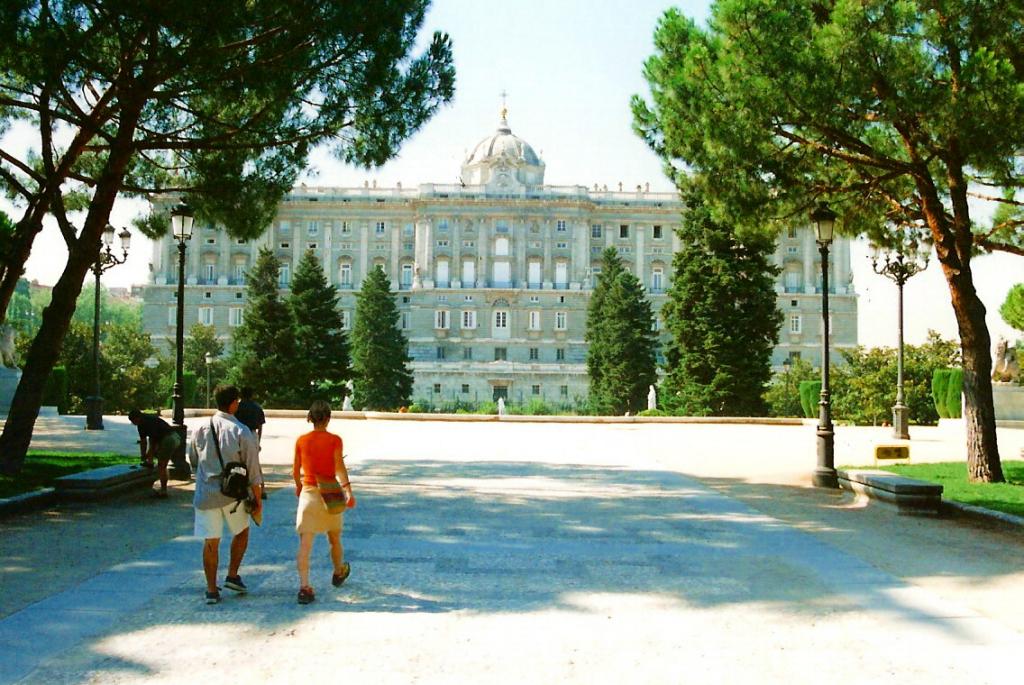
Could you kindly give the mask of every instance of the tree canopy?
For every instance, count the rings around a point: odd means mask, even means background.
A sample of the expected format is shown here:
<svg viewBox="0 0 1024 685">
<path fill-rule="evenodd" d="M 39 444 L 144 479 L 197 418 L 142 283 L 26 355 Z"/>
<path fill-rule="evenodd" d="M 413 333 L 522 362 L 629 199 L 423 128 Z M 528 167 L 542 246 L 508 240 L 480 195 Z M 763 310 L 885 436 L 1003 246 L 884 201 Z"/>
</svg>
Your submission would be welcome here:
<svg viewBox="0 0 1024 685">
<path fill-rule="evenodd" d="M 1000 315 L 1006 323 L 1017 330 L 1024 331 L 1024 283 L 1018 283 L 1011 288 L 1000 308 Z"/>
<path fill-rule="evenodd" d="M 357 409 L 392 410 L 409 404 L 413 386 L 413 380 L 407 348 L 407 341 L 398 326 L 399 316 L 388 278 L 381 268 L 376 267 L 364 278 L 357 299 L 357 305 L 351 340 L 354 394 L 353 404 Z"/>
<path fill-rule="evenodd" d="M 287 302 L 295 327 L 296 362 L 293 368 L 293 381 L 298 394 L 314 392 L 337 404 L 345 393 L 345 383 L 350 377 L 349 345 L 338 306 L 338 295 L 336 287 L 328 283 L 322 266 L 313 251 L 306 251 L 296 268 Z"/>
<path fill-rule="evenodd" d="M 601 271 L 588 308 L 586 339 L 588 344 L 587 365 L 590 383 L 588 403 L 592 412 L 602 415 L 620 415 L 626 412 L 637 413 L 645 408 L 649 386 L 656 383 L 656 336 L 653 330 L 654 320 L 651 305 L 639 280 L 625 269 L 615 248 L 611 247 L 603 252 Z"/>
<path fill-rule="evenodd" d="M 778 310 L 774 286 L 778 269 L 769 262 L 775 243 L 766 236 L 750 233 L 741 241 L 731 229 L 714 222 L 699 197 L 690 196 L 679 228 L 680 248 L 673 257 L 673 281 L 661 313 L 669 338 L 665 353 L 665 372 L 661 396 L 666 407 L 687 415 L 762 416 L 769 410 L 762 394 L 771 377 L 771 355 L 778 338 L 782 315 Z"/>
<path fill-rule="evenodd" d="M 291 310 L 279 295 L 279 277 L 281 263 L 270 250 L 264 248 L 259 251 L 255 264 L 246 274 L 246 307 L 243 323 L 234 330 L 230 362 L 232 380 L 243 386 L 250 386 L 256 395 L 263 398 L 267 405 L 280 408 L 301 407 L 306 403 L 306 396 L 296 396 L 293 371 L 297 362 L 294 321 Z"/>
<path fill-rule="evenodd" d="M 369 4 L 324 0 L 227 0 L 203 4 L 184 0 L 10 0 L 0 16 L 0 134 L 16 121 L 38 136 L 27 148 L 22 136 L 6 136 L 0 144 L 0 189 L 13 198 L 20 213 L 0 262 L 0 320 L 4 315 L 45 216 L 53 216 L 69 249 L 69 257 L 27 358 L 0 442 L 0 468 L 11 474 L 19 469 L 28 446 L 45 383 L 68 325 L 88 267 L 94 262 L 115 200 L 120 196 L 150 196 L 164 192 L 189 201 L 202 217 L 243 238 L 263 232 L 282 194 L 290 188 L 315 145 L 331 146 L 338 157 L 353 164 L 379 165 L 397 153 L 398 147 L 454 95 L 454 72 L 450 41 L 437 32 L 418 56 L 413 54 L 429 0 L 378 0 Z M 167 217 L 157 214 L 137 224 L 151 236 L 167 231 Z"/>
<path fill-rule="evenodd" d="M 1001 250 L 1024 255 L 1024 230 L 1017 211 L 1002 211 L 992 226 L 979 226 L 972 217 L 971 200 L 1019 208 L 1015 194 L 1024 184 L 1024 129 L 1018 125 L 1024 116 L 1024 5 L 1015 0 L 944 0 L 940 2 L 869 0 L 718 0 L 705 29 L 671 9 L 661 18 L 655 36 L 655 53 L 644 65 L 652 99 L 633 98 L 635 129 L 661 157 L 678 185 L 702 191 L 714 220 L 748 231 L 775 229 L 803 218 L 818 201 L 827 201 L 841 217 L 840 230 L 889 246 L 906 237 L 934 247 L 949 286 L 963 349 L 968 465 L 972 480 L 1002 481 L 991 395 L 990 337 L 985 322 L 985 309 L 974 289 L 971 261 L 976 251 Z"/>
</svg>

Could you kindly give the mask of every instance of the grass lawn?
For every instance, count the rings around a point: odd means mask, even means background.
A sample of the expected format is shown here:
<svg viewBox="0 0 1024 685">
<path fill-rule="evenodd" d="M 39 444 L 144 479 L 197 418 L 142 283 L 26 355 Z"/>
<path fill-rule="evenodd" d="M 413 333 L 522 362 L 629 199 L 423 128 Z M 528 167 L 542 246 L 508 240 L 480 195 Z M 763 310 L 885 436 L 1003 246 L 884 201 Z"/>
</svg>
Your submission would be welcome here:
<svg viewBox="0 0 1024 685">
<path fill-rule="evenodd" d="M 131 456 L 112 453 L 73 453 L 51 452 L 29 452 L 20 473 L 15 476 L 0 475 L 0 499 L 46 487 L 52 486 L 53 480 L 61 476 L 101 467 L 124 463 L 136 463 L 139 459 L 138 455 Z"/>
<path fill-rule="evenodd" d="M 1007 483 L 968 483 L 966 462 L 955 462 L 883 465 L 877 468 L 906 476 L 943 485 L 943 499 L 981 507 L 1024 517 L 1024 460 L 1002 460 L 1002 466 Z M 855 468 L 873 468 L 868 466 Z"/>
</svg>

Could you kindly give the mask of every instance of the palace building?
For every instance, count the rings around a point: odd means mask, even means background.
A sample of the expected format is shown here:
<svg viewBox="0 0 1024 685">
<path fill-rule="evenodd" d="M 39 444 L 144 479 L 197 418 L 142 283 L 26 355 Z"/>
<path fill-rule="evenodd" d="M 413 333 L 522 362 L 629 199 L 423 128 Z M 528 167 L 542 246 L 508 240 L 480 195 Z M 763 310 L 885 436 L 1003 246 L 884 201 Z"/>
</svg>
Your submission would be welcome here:
<svg viewBox="0 0 1024 685">
<path fill-rule="evenodd" d="M 425 183 L 413 188 L 380 188 L 368 183 L 361 188 L 299 187 L 283 198 L 276 217 L 258 241 L 235 240 L 215 226 L 196 224 L 187 252 L 185 298 L 186 329 L 195 323 L 213 325 L 226 343 L 246 315 L 245 275 L 261 248 L 271 249 L 282 262 L 280 285 L 286 291 L 292 272 L 305 250 L 315 251 L 330 282 L 338 288 L 344 324 L 351 328 L 360 281 L 373 268 L 380 266 L 390 277 L 415 375 L 414 399 L 435 404 L 498 399 L 522 404 L 538 397 L 552 405 L 571 406 L 587 397 L 585 328 L 587 306 L 600 269 L 601 252 L 614 246 L 629 270 L 644 283 L 656 313 L 660 309 L 671 280 L 672 255 L 679 245 L 675 232 L 682 206 L 676 194 L 600 187 L 544 185 L 545 163 L 528 143 L 512 133 L 504 111 L 497 129 L 474 146 L 462 164 L 460 185 Z M 797 225 L 780 236 L 774 259 L 782 270 L 775 290 L 785 319 L 772 360 L 777 367 L 796 355 L 819 364 L 821 337 L 820 262 L 812 228 Z M 177 248 L 172 236 L 154 242 L 151 282 L 144 289 L 144 326 L 155 342 L 173 348 L 176 319 Z M 857 296 L 852 285 L 849 239 L 837 237 L 830 252 L 830 310 L 834 348 L 849 348 L 857 344 Z"/>
</svg>

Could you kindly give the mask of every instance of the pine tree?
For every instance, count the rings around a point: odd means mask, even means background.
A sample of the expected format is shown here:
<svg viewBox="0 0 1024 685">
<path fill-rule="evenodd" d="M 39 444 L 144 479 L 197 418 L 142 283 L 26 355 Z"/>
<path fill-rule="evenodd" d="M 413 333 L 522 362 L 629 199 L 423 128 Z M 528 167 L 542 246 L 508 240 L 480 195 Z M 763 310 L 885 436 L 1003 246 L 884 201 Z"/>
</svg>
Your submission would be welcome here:
<svg viewBox="0 0 1024 685">
<path fill-rule="evenodd" d="M 768 262 L 775 245 L 764 235 L 744 235 L 742 239 L 731 230 L 713 221 L 707 209 L 697 197 L 690 197 L 678 233 L 682 246 L 673 259 L 674 276 L 662 314 L 670 338 L 665 355 L 665 376 L 660 394 L 666 407 L 680 413 L 695 415 L 752 416 L 765 415 L 768 409 L 763 394 L 771 377 L 770 356 L 777 341 L 782 315 L 777 306 L 773 283 L 778 270 Z"/>
<path fill-rule="evenodd" d="M 636 412 L 644 408 L 649 385 L 656 383 L 656 363 L 655 354 L 657 343 L 653 330 L 653 316 L 650 304 L 638 279 L 625 270 L 615 248 L 609 248 L 602 254 L 602 269 L 588 308 L 586 339 L 588 343 L 587 367 L 590 382 L 589 401 L 591 411 L 603 415 L 617 415 L 627 412 Z"/>
<path fill-rule="evenodd" d="M 357 297 L 356 315 L 352 335 L 352 351 L 354 390 L 354 404 L 357 408 L 375 410 L 392 410 L 409 403 L 413 386 L 413 375 L 408 365 L 411 361 L 407 352 L 407 341 L 398 327 L 398 313 L 387 276 L 379 267 L 371 270 L 363 282 Z"/>
<path fill-rule="evenodd" d="M 291 292 L 287 300 L 295 326 L 295 343 L 298 352 L 293 370 L 294 388 L 313 391 L 336 402 L 345 395 L 344 383 L 350 376 L 349 346 L 338 307 L 338 295 L 336 287 L 328 283 L 320 262 L 312 251 L 307 251 L 298 263 L 291 285 Z"/>
<path fill-rule="evenodd" d="M 247 305 L 242 325 L 235 329 L 232 354 L 232 379 L 238 383 L 252 387 L 256 395 L 265 398 L 266 404 L 273 407 L 300 407 L 308 401 L 308 396 L 297 396 L 292 382 L 297 355 L 294 333 L 294 324 L 291 312 L 278 294 L 280 261 L 267 249 L 262 248 L 253 267 L 247 274 Z"/>
</svg>

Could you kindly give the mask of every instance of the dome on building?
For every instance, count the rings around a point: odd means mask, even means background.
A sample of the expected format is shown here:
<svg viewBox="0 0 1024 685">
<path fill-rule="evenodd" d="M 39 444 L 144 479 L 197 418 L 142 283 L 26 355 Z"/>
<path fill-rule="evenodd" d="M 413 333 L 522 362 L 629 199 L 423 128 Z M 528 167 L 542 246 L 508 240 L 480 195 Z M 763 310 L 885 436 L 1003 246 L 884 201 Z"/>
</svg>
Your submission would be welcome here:
<svg viewBox="0 0 1024 685">
<path fill-rule="evenodd" d="M 462 168 L 462 181 L 467 184 L 488 184 L 496 180 L 501 185 L 508 185 L 513 177 L 519 183 L 525 185 L 539 185 L 543 183 L 544 164 L 530 144 L 512 133 L 507 120 L 507 112 L 503 110 L 499 125 L 495 132 L 482 140 L 474 147 L 463 163 Z"/>
</svg>

